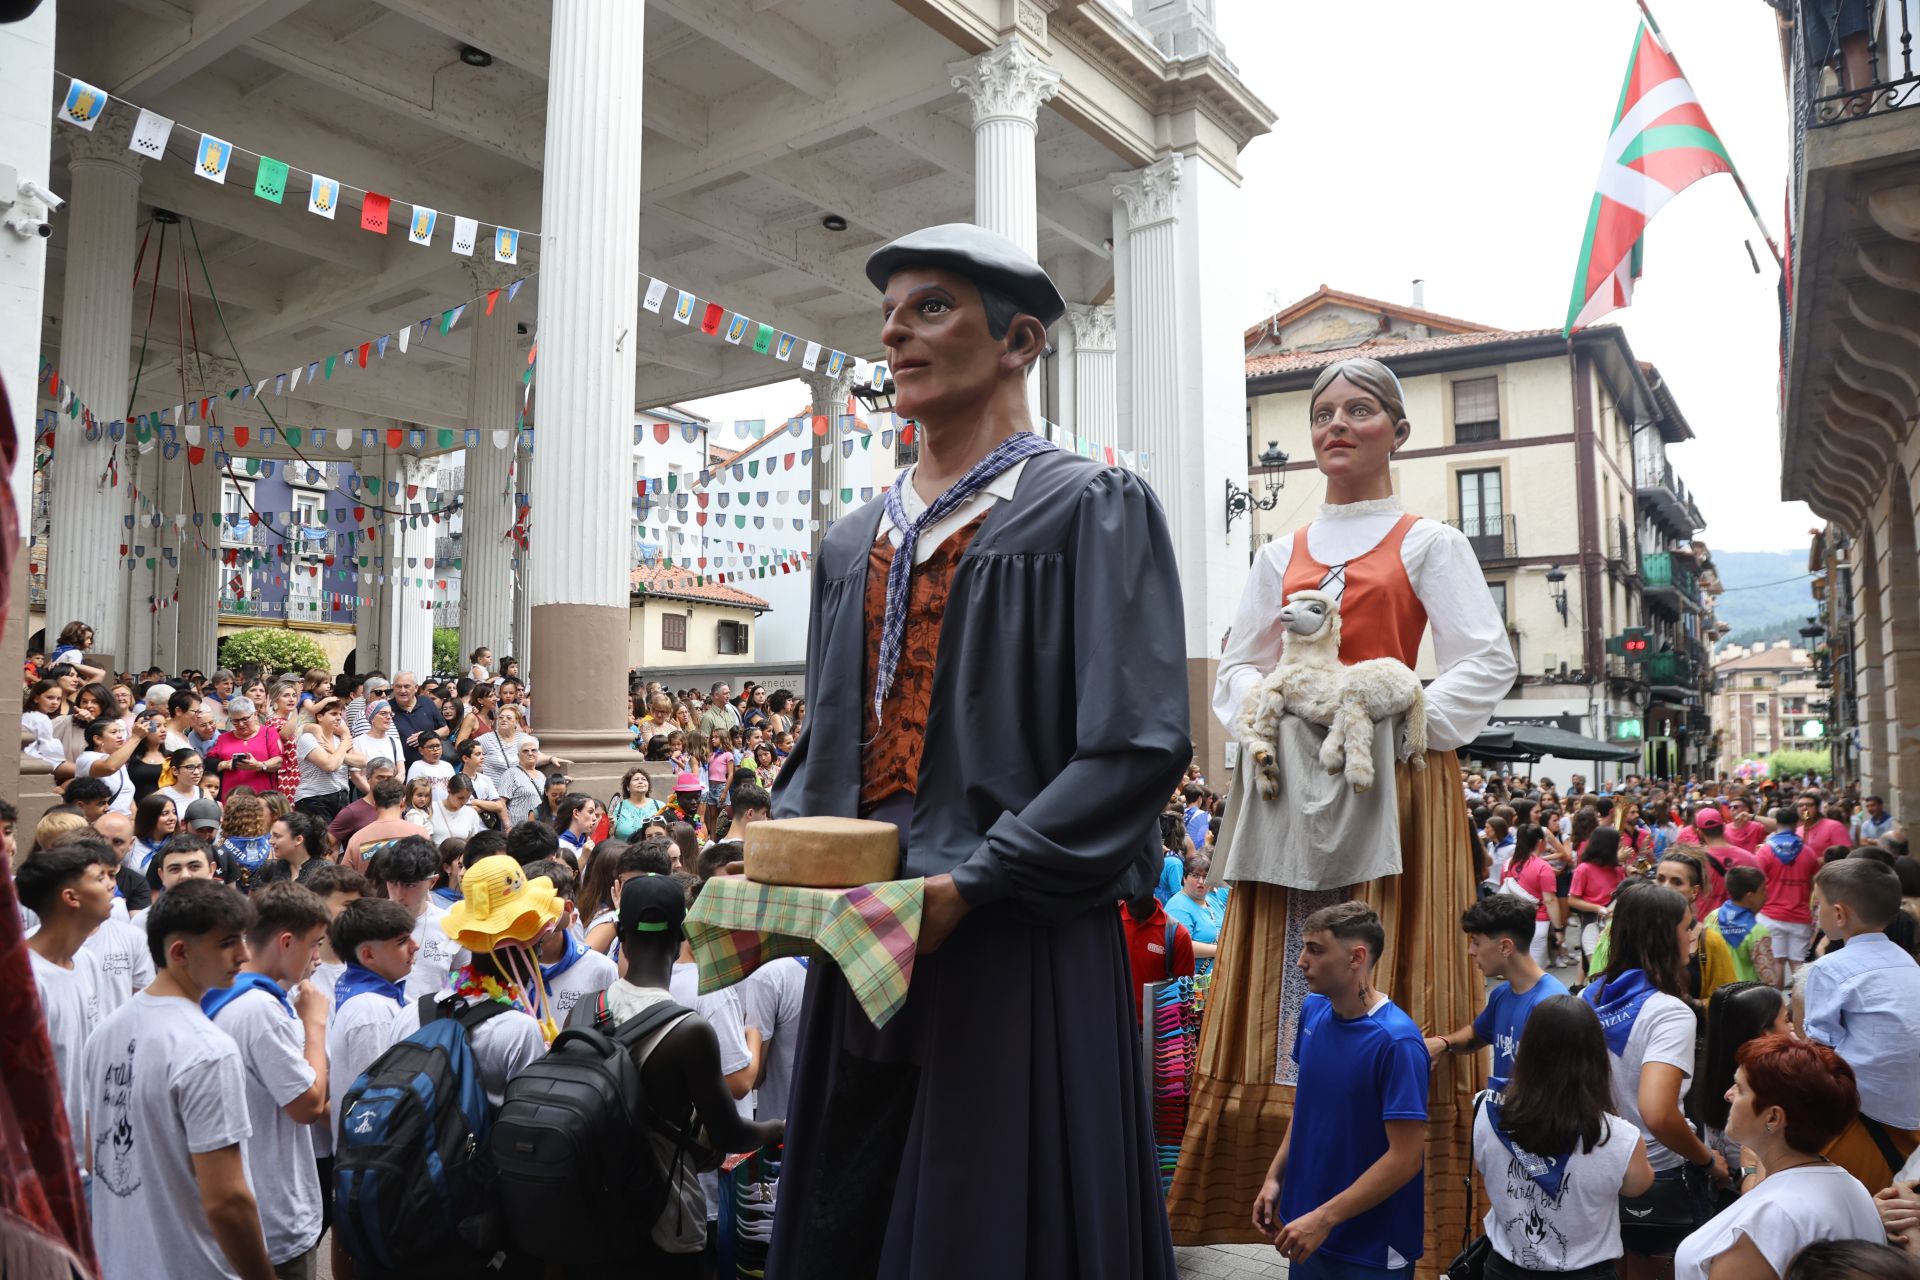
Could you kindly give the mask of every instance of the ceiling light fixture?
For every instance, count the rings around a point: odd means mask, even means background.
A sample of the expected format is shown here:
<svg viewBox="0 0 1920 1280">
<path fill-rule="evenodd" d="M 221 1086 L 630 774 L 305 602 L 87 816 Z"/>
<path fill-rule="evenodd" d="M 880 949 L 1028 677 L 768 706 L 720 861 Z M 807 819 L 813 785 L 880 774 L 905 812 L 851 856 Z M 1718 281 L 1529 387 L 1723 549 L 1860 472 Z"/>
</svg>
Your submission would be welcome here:
<svg viewBox="0 0 1920 1280">
<path fill-rule="evenodd" d="M 849 225 L 848 220 L 842 215 L 831 213 L 822 218 L 822 226 L 826 229 L 833 232 L 843 232 L 847 230 Z"/>
<path fill-rule="evenodd" d="M 462 45 L 460 49 L 460 57 L 462 62 L 472 67 L 481 68 L 492 66 L 494 59 L 490 53 L 470 45 Z"/>
</svg>

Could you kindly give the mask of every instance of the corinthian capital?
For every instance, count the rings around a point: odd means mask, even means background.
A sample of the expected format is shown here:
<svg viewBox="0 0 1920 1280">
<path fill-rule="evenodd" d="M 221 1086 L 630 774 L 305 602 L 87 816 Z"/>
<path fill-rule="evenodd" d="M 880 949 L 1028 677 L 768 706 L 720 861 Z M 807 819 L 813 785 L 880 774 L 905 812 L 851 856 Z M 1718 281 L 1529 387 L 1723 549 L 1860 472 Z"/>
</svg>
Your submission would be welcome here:
<svg viewBox="0 0 1920 1280">
<path fill-rule="evenodd" d="M 120 103 L 109 103 L 90 131 L 62 128 L 56 135 L 67 144 L 70 163 L 106 161 L 116 163 L 130 172 L 139 172 L 145 160 L 141 154 L 129 149 L 135 117 L 134 109 Z"/>
<path fill-rule="evenodd" d="M 1115 327 L 1117 322 L 1113 304 L 1097 305 L 1071 304 L 1068 309 L 1068 317 L 1072 326 L 1077 349 L 1089 351 L 1113 351 L 1116 347 Z"/>
<path fill-rule="evenodd" d="M 1114 194 L 1126 206 L 1131 227 L 1140 228 L 1170 219 L 1175 214 L 1177 196 L 1183 173 L 1183 156 L 1173 155 L 1164 158 L 1135 173 L 1122 178 L 1113 188 Z"/>
<path fill-rule="evenodd" d="M 949 65 L 952 86 L 967 95 L 972 107 L 972 119 L 975 126 L 996 118 L 1013 118 L 1035 123 L 1039 107 L 1058 92 L 1062 74 L 1045 64 L 1016 35 L 1005 43 L 973 59 Z"/>
</svg>

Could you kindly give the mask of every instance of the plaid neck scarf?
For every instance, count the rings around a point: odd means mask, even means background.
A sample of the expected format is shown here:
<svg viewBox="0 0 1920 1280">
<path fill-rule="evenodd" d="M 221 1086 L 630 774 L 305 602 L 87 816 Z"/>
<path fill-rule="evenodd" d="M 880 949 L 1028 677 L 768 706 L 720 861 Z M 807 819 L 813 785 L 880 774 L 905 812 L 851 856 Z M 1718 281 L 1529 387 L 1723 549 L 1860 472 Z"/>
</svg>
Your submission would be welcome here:
<svg viewBox="0 0 1920 1280">
<path fill-rule="evenodd" d="M 910 470 L 902 470 L 887 495 L 885 511 L 902 536 L 889 568 L 886 601 L 873 702 L 877 724 L 883 722 L 882 706 L 892 684 L 904 642 L 910 581 L 918 538 L 924 530 L 951 514 L 1007 469 L 1028 457 L 1055 450 L 1058 446 L 1027 431 L 1008 437 L 914 519 L 907 518 L 904 496 Z"/>
</svg>

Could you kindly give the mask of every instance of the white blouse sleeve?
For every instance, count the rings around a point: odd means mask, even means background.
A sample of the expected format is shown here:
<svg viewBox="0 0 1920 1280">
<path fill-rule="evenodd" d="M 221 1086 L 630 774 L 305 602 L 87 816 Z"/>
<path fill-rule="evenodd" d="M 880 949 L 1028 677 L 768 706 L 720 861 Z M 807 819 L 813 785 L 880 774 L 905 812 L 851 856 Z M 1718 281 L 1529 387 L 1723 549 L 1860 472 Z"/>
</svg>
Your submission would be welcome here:
<svg viewBox="0 0 1920 1280">
<path fill-rule="evenodd" d="M 1280 661 L 1284 636 L 1275 616 L 1285 601 L 1284 570 L 1291 557 L 1292 533 L 1281 537 L 1263 547 L 1254 559 L 1220 664 L 1212 699 L 1212 710 L 1223 726 L 1233 733 L 1244 696 Z"/>
<path fill-rule="evenodd" d="M 1458 750 L 1484 731 L 1500 701 L 1509 694 L 1519 671 L 1503 620 L 1487 586 L 1483 571 L 1465 535 L 1437 522 L 1422 521 L 1414 530 L 1427 534 L 1416 541 L 1411 530 L 1402 550 L 1409 578 L 1428 616 L 1439 674 L 1426 688 L 1429 747 L 1434 750 Z"/>
</svg>

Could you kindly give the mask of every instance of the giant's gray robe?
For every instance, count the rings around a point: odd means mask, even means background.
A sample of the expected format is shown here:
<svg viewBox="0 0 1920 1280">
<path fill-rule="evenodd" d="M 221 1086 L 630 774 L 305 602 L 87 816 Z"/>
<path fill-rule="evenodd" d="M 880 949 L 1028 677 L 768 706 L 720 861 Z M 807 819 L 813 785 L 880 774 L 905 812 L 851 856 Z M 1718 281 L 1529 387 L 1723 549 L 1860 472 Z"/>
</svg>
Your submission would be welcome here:
<svg viewBox="0 0 1920 1280">
<path fill-rule="evenodd" d="M 918 959 L 906 1007 L 881 1031 L 864 1020 L 833 965 L 811 965 L 769 1276 L 1173 1276 L 1173 1263 L 1156 1168 L 1117 902 L 1154 884 L 1162 859 L 1157 819 L 1191 758 L 1183 613 L 1177 568 L 1161 507 L 1140 478 L 1063 451 L 1029 458 L 1012 498 L 995 504 L 952 571 L 916 795 L 903 830 L 904 877 L 951 873 L 973 910 L 938 953 Z M 864 612 L 869 556 L 885 515 L 878 501 L 835 523 L 814 563 L 806 726 L 775 787 L 773 816 L 860 816 L 863 715 L 874 685 Z M 906 799 L 877 816 L 906 816 Z"/>
</svg>

